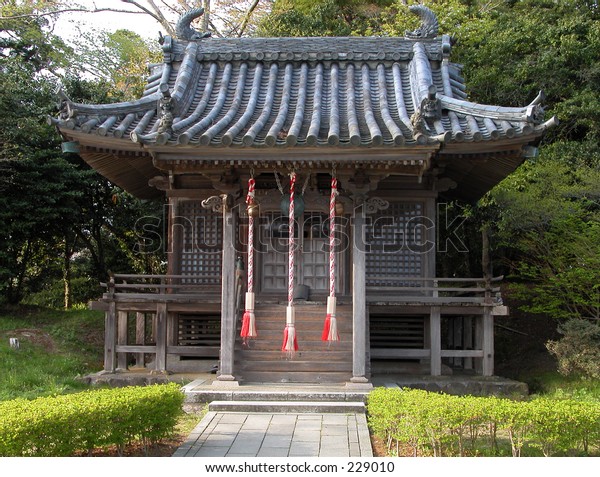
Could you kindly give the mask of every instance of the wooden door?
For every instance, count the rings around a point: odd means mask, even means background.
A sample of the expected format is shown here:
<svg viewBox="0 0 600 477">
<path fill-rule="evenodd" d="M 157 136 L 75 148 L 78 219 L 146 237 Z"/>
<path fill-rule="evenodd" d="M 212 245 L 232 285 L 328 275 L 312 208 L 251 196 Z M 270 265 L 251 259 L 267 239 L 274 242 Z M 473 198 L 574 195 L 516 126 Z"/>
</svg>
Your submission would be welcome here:
<svg viewBox="0 0 600 477">
<path fill-rule="evenodd" d="M 295 283 L 309 286 L 311 294 L 327 295 L 329 286 L 329 226 L 327 218 L 323 213 L 307 212 L 297 219 L 295 229 L 296 246 L 295 267 Z M 261 289 L 262 293 L 286 294 L 288 289 L 289 229 L 288 218 L 276 213 L 266 214 L 261 231 Z"/>
</svg>

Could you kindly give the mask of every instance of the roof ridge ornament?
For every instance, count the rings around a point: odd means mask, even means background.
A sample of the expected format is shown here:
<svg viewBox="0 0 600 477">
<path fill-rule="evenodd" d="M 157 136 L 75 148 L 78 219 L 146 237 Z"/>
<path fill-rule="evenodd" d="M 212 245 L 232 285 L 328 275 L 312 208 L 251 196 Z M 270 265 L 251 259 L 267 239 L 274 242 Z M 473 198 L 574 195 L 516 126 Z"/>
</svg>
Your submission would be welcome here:
<svg viewBox="0 0 600 477">
<path fill-rule="evenodd" d="M 205 9 L 201 7 L 197 8 L 191 9 L 181 15 L 176 25 L 175 33 L 178 39 L 191 41 L 210 37 L 212 33 L 208 32 L 201 33 L 190 26 L 192 21 L 204 15 Z"/>
<path fill-rule="evenodd" d="M 420 26 L 415 31 L 405 31 L 405 37 L 412 39 L 421 39 L 434 38 L 437 36 L 439 28 L 439 24 L 435 13 L 427 7 L 423 5 L 413 5 L 408 8 L 410 12 L 419 16 L 422 22 Z"/>
</svg>

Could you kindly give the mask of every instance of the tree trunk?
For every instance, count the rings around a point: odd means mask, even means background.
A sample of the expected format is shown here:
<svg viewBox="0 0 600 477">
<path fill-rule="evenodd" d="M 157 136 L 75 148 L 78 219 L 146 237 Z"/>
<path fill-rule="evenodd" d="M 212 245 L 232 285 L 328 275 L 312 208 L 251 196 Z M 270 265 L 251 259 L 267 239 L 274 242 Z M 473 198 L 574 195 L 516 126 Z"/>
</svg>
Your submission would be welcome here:
<svg viewBox="0 0 600 477">
<path fill-rule="evenodd" d="M 63 274 L 64 296 L 64 308 L 69 310 L 72 306 L 71 274 L 71 259 L 74 247 L 71 246 L 71 242 L 69 239 L 69 234 L 66 234 L 64 239 Z"/>
</svg>

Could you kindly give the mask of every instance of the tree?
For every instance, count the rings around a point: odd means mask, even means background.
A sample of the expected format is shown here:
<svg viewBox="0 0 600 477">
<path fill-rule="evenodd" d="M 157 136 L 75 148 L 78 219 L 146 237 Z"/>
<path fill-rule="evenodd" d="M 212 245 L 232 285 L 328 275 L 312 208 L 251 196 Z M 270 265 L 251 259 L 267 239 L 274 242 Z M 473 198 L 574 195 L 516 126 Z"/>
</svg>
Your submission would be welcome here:
<svg viewBox="0 0 600 477">
<path fill-rule="evenodd" d="M 115 186 L 92 170 L 77 156 L 60 153 L 60 135 L 46 123 L 47 116 L 56 114 L 55 98 L 57 68 L 68 68 L 72 51 L 50 33 L 50 24 L 38 6 L 5 1 L 2 14 L 14 16 L 10 21 L 3 17 L 1 22 L 3 42 L 0 59 L 0 78 L 3 84 L 0 94 L 0 215 L 3 226 L 0 241 L 0 292 L 9 302 L 20 302 L 26 295 L 50 288 L 55 281 L 62 282 L 65 306 L 70 306 L 75 257 L 88 257 L 89 266 L 80 266 L 74 271 L 94 276 L 96 282 L 106 279 L 108 270 L 112 268 L 116 271 L 148 271 L 143 266 L 158 267 L 152 257 L 132 261 L 123 244 L 132 249 L 135 241 L 129 236 L 132 219 L 113 198 L 119 192 Z M 64 86 L 75 101 L 108 102 L 124 98 L 122 83 L 108 87 L 108 82 L 92 82 L 80 80 L 66 69 Z M 146 213 L 154 205 L 128 198 L 129 210 Z M 132 37 L 123 31 L 114 47 L 115 52 Z M 44 41 L 62 48 L 61 52 L 45 46 Z M 118 58 L 128 60 L 126 48 Z M 117 63 L 122 70 L 125 63 Z"/>
<path fill-rule="evenodd" d="M 61 39 L 52 32 L 51 16 L 56 8 L 54 4 L 41 0 L 37 1 L 3 0 L 0 4 L 0 56 L 4 68 L 9 64 L 13 64 L 17 62 L 24 68 L 31 72 L 49 71 L 54 72 L 65 65 L 65 58 L 68 54 L 69 50 Z"/>
<path fill-rule="evenodd" d="M 379 19 L 384 7 L 392 3 L 391 0 L 364 1 L 358 0 L 334 0 L 306 1 L 276 0 L 273 6 L 272 13 L 264 17 L 260 23 L 257 33 L 260 36 L 333 36 L 370 35 L 379 33 Z"/>
<path fill-rule="evenodd" d="M 148 73 L 148 65 L 160 61 L 161 56 L 158 42 L 145 40 L 137 34 L 128 30 L 119 30 L 112 32 L 97 30 L 79 31 L 77 44 L 73 46 L 73 63 L 70 68 L 70 75 L 89 77 L 101 82 L 105 82 L 108 92 L 114 96 L 115 100 L 134 99 L 138 98 L 142 95 Z"/>
<path fill-rule="evenodd" d="M 588 143 L 558 142 L 546 147 L 540 159 L 525 163 L 520 169 L 496 187 L 480 205 L 488 214 L 487 219 L 494 225 L 495 237 L 501 249 L 504 267 L 518 280 L 513 286 L 514 292 L 526 301 L 525 310 L 535 313 L 543 313 L 563 320 L 573 318 L 600 321 L 600 152 Z"/>
</svg>

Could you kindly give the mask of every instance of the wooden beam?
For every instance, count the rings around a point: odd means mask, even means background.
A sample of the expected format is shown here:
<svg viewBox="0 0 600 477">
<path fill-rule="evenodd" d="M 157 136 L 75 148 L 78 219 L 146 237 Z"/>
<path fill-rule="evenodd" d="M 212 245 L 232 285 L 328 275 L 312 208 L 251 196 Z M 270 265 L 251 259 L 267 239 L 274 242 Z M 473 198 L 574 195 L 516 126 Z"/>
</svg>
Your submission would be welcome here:
<svg viewBox="0 0 600 477">
<path fill-rule="evenodd" d="M 115 372 L 117 367 L 116 358 L 116 333 L 117 335 L 116 324 L 117 319 L 116 310 L 116 304 L 113 300 L 109 302 L 108 310 L 105 314 L 105 343 L 104 366 L 104 371 L 111 373 Z"/>
<path fill-rule="evenodd" d="M 397 348 L 391 349 L 376 349 L 371 349 L 371 358 L 405 359 L 426 358 L 430 358 L 430 349 L 409 349 L 411 348 L 401 349 Z"/>
<path fill-rule="evenodd" d="M 166 355 L 167 341 L 167 303 L 163 302 L 156 303 L 156 348 L 155 371 L 158 373 L 166 373 L 167 371 Z"/>
<path fill-rule="evenodd" d="M 441 314 L 440 307 L 432 307 L 430 314 L 430 357 L 431 361 L 430 366 L 430 374 L 433 376 L 441 376 Z"/>
<path fill-rule="evenodd" d="M 220 349 L 219 346 L 167 346 L 167 353 L 182 356 L 210 357 L 218 358 Z"/>
<path fill-rule="evenodd" d="M 221 343 L 219 373 L 216 380 L 230 382 L 235 381 L 234 372 L 234 351 L 236 326 L 235 305 L 235 250 L 234 243 L 235 215 L 232 209 L 223 206 L 223 242 L 221 308 Z"/>
<path fill-rule="evenodd" d="M 483 357 L 483 350 L 441 350 L 441 357 L 456 358 L 479 358 Z"/>
<path fill-rule="evenodd" d="M 170 197 L 168 207 L 168 234 L 167 241 L 168 273 L 171 275 L 175 275 L 180 274 L 180 263 L 182 248 L 182 228 L 180 224 L 178 224 L 179 210 L 179 199 L 174 197 Z"/>
<path fill-rule="evenodd" d="M 493 376 L 494 372 L 494 319 L 491 307 L 486 307 L 482 319 L 483 323 L 482 324 L 483 340 L 482 345 L 483 349 L 482 376 Z"/>
<path fill-rule="evenodd" d="M 465 316 L 463 319 L 463 341 L 465 349 L 473 349 L 473 318 L 469 316 Z M 473 357 L 465 357 L 464 362 L 464 369 L 473 369 Z"/>
<path fill-rule="evenodd" d="M 156 353 L 157 349 L 157 346 L 147 345 L 117 345 L 116 349 L 118 353 L 137 353 L 135 354 L 144 353 Z"/>
<path fill-rule="evenodd" d="M 145 345 L 145 314 L 141 312 L 136 312 L 136 345 Z M 139 352 L 135 354 L 136 367 L 141 368 L 145 367 L 145 357 L 144 352 Z"/>
<path fill-rule="evenodd" d="M 364 205 L 354 208 L 353 257 L 352 255 L 353 267 L 353 283 L 352 287 L 353 297 L 353 370 L 351 382 L 356 383 L 364 383 L 368 382 L 366 375 L 366 273 L 365 232 L 365 220 Z"/>
<path fill-rule="evenodd" d="M 127 369 L 127 353 L 119 353 L 118 350 L 119 345 L 127 345 L 128 323 L 128 313 L 125 311 L 119 311 L 117 314 L 117 325 L 118 329 L 117 340 L 117 370 L 123 371 Z"/>
</svg>

